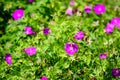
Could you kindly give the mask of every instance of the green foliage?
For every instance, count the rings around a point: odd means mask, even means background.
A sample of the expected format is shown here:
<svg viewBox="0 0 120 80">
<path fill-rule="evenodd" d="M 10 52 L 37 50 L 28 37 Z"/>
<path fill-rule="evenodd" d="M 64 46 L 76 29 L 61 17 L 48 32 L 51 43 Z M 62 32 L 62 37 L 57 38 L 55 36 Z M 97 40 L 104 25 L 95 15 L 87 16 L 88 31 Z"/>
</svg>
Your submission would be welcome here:
<svg viewBox="0 0 120 80">
<path fill-rule="evenodd" d="M 103 30 L 108 22 L 114 17 L 120 17 L 120 1 L 118 0 L 111 0 L 113 1 L 107 0 L 75 0 L 77 4 L 75 5 L 82 13 L 81 15 L 75 14 L 71 16 L 65 14 L 65 10 L 69 7 L 69 0 L 35 0 L 35 2 L 31 3 L 27 2 L 27 0 L 1 0 L 0 3 L 0 7 L 1 13 L 6 17 L 0 16 L 0 23 L 2 23 L 0 26 L 0 80 L 39 80 L 42 76 L 46 76 L 51 80 L 119 80 L 119 78 L 116 78 L 112 77 L 111 72 L 112 68 L 116 67 L 120 67 L 120 39 L 119 41 L 120 35 L 119 36 L 120 32 L 117 28 L 115 28 L 113 33 L 108 35 Z M 106 13 L 101 15 L 97 15 L 93 12 L 89 14 L 84 13 L 83 11 L 85 6 L 89 4 L 93 6 L 98 3 L 102 3 L 106 5 L 107 9 Z M 64 46 L 66 42 L 70 42 L 72 41 L 76 42 L 79 46 L 79 51 L 72 56 L 67 55 L 64 50 Z M 11 17 L 12 13 L 18 8 L 23 8 L 25 11 L 25 17 L 17 21 L 14 21 Z M 25 48 L 29 46 L 34 46 L 38 49 L 36 55 L 30 56 L 30 57 L 22 51 Z M 30 26 L 34 29 L 33 30 L 37 32 L 36 36 L 33 35 L 29 36 L 24 34 L 24 27 L 26 26 Z M 85 37 L 82 41 L 78 41 L 73 38 L 74 35 L 79 29 L 85 33 Z M 11 53 L 13 62 L 11 66 L 8 66 L 6 62 L 4 57 L 6 53 Z M 52 31 L 50 35 L 45 36 L 41 31 L 44 27 L 49 27 Z M 103 60 L 99 60 L 99 54 L 105 52 L 109 53 L 108 54 L 107 59 Z M 119 7 L 117 11 L 114 10 L 115 5 Z M 97 23 L 98 21 L 98 25 L 94 26 L 96 21 Z M 90 39 L 92 42 L 91 44 L 89 41 Z"/>
</svg>

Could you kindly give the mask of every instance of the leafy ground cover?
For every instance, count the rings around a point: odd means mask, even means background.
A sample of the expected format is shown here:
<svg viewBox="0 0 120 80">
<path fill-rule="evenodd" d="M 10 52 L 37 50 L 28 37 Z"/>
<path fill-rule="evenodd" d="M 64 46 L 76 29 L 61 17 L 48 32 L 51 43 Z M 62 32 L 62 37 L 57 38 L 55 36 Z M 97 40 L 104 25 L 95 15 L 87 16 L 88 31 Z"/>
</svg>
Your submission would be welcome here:
<svg viewBox="0 0 120 80">
<path fill-rule="evenodd" d="M 13 0 L 1 0 L 0 3 L 0 80 L 58 80 L 120 80 L 120 39 L 120 0 L 113 0 L 112 1 L 108 0 L 75 0 L 73 1 L 67 0 Z"/>
</svg>

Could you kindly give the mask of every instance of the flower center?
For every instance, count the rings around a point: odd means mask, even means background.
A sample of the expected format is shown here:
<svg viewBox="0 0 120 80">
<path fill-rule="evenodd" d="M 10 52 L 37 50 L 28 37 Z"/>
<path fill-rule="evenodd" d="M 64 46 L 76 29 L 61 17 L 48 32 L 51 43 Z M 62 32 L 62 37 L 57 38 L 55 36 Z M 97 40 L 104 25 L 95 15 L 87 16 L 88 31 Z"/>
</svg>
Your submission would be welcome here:
<svg viewBox="0 0 120 80">
<path fill-rule="evenodd" d="M 70 48 L 70 51 L 74 50 L 73 49 L 72 45 Z"/>
<path fill-rule="evenodd" d="M 32 50 L 30 48 L 30 53 L 32 53 Z"/>
<path fill-rule="evenodd" d="M 20 16 L 19 12 L 17 16 L 20 17 L 21 15 Z"/>
<path fill-rule="evenodd" d="M 116 74 L 119 73 L 119 70 L 116 70 Z"/>
<path fill-rule="evenodd" d="M 8 60 L 11 60 L 11 57 L 8 57 Z"/>
<path fill-rule="evenodd" d="M 103 9 L 99 8 L 98 7 L 98 11 L 101 11 Z"/>
</svg>

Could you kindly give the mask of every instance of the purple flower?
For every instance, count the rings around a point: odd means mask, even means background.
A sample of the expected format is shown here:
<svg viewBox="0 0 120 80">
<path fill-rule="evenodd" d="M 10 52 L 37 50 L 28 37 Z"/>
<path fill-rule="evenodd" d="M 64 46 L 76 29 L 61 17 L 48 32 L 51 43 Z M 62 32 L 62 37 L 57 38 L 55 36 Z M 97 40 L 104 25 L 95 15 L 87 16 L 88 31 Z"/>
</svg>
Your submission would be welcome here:
<svg viewBox="0 0 120 80">
<path fill-rule="evenodd" d="M 68 8 L 66 11 L 66 14 L 70 15 L 74 15 L 73 14 L 72 8 Z"/>
<path fill-rule="evenodd" d="M 114 18 L 112 18 L 111 21 L 112 24 L 116 25 L 120 22 L 120 18 L 116 17 Z"/>
<path fill-rule="evenodd" d="M 65 50 L 68 55 L 74 55 L 74 53 L 78 52 L 78 45 L 75 43 L 71 43 L 69 42 L 65 44 Z"/>
<path fill-rule="evenodd" d="M 99 14 L 103 14 L 106 10 L 106 9 L 105 5 L 101 4 L 98 4 L 94 6 L 94 12 L 99 15 Z"/>
<path fill-rule="evenodd" d="M 35 36 L 36 32 L 34 32 L 30 26 L 26 26 L 24 29 L 24 33 L 28 35 L 30 35 L 34 34 Z"/>
<path fill-rule="evenodd" d="M 112 75 L 115 77 L 120 77 L 120 69 L 116 68 L 113 68 L 112 71 Z"/>
<path fill-rule="evenodd" d="M 115 24 L 109 23 L 108 22 L 107 27 L 108 27 L 112 28 L 113 30 L 115 26 L 113 25 Z"/>
<path fill-rule="evenodd" d="M 115 24 L 110 23 L 109 22 L 104 30 L 107 34 L 109 34 L 113 32 L 115 26 L 113 25 Z"/>
<path fill-rule="evenodd" d="M 43 31 L 44 34 L 47 35 L 51 33 L 51 30 L 48 28 L 44 28 Z"/>
<path fill-rule="evenodd" d="M 75 1 L 70 1 L 70 5 L 73 6 L 75 5 Z"/>
<path fill-rule="evenodd" d="M 120 20 L 117 24 L 117 28 L 120 29 Z"/>
<path fill-rule="evenodd" d="M 73 14 L 75 14 L 75 13 L 79 16 L 81 16 L 82 12 L 77 9 L 79 8 L 74 8 L 72 11 Z"/>
<path fill-rule="evenodd" d="M 72 10 L 73 15 L 74 14 L 80 11 L 76 8 Z"/>
<path fill-rule="evenodd" d="M 16 20 L 17 20 L 23 17 L 24 15 L 24 10 L 22 9 L 18 9 L 14 11 L 12 15 L 13 19 Z"/>
<path fill-rule="evenodd" d="M 105 29 L 104 27 L 104 31 L 108 34 L 112 33 L 114 29 L 114 24 L 108 23 L 106 27 Z"/>
<path fill-rule="evenodd" d="M 82 40 L 84 37 L 85 36 L 83 32 L 82 31 L 78 31 L 75 35 L 74 33 L 74 38 L 77 40 Z"/>
<path fill-rule="evenodd" d="M 31 56 L 35 54 L 36 54 L 36 48 L 31 46 L 31 47 L 26 48 L 25 47 L 24 52 L 30 56 Z"/>
<path fill-rule="evenodd" d="M 9 53 L 5 55 L 5 59 L 8 65 L 11 65 L 12 64 L 12 60 L 11 53 L 10 55 Z"/>
<path fill-rule="evenodd" d="M 107 55 L 106 53 L 102 53 L 101 55 L 100 53 L 100 59 L 106 59 Z"/>
<path fill-rule="evenodd" d="M 33 2 L 35 1 L 33 0 L 28 0 L 28 2 L 32 3 Z"/>
<path fill-rule="evenodd" d="M 44 76 L 39 80 L 47 80 L 49 79 L 45 76 Z"/>
<path fill-rule="evenodd" d="M 84 10 L 86 13 L 90 13 L 91 11 L 91 6 L 85 6 Z"/>
<path fill-rule="evenodd" d="M 116 17 L 111 19 L 111 23 L 115 25 L 115 27 L 116 25 L 119 30 L 120 28 L 120 18 Z"/>
</svg>

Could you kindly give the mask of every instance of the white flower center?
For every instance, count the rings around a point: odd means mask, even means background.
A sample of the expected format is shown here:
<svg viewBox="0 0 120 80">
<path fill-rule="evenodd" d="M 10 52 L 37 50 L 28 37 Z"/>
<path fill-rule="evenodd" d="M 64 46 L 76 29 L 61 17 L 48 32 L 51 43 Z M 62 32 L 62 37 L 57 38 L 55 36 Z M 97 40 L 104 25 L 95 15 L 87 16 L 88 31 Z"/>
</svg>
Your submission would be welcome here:
<svg viewBox="0 0 120 80">
<path fill-rule="evenodd" d="M 101 11 L 103 9 L 99 8 L 98 7 L 98 11 Z"/>
<path fill-rule="evenodd" d="M 73 49 L 73 47 L 70 47 L 70 51 L 74 50 Z"/>
<path fill-rule="evenodd" d="M 20 16 L 19 12 L 17 16 L 20 17 L 21 15 Z"/>
<path fill-rule="evenodd" d="M 30 53 L 32 53 L 32 50 L 30 48 Z"/>
<path fill-rule="evenodd" d="M 11 60 L 11 57 L 8 57 L 8 60 Z"/>
</svg>

